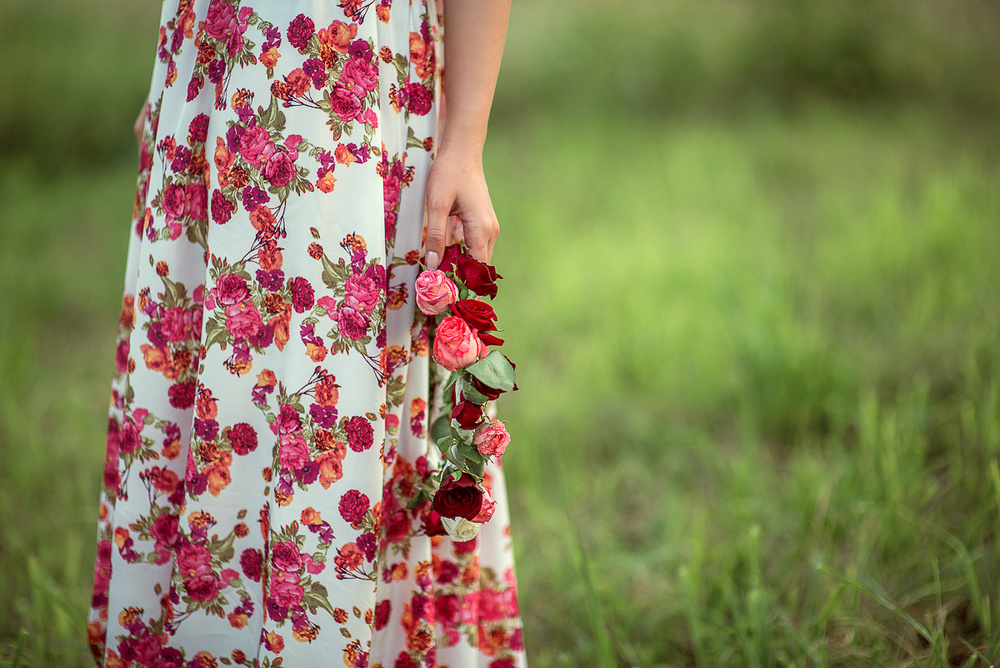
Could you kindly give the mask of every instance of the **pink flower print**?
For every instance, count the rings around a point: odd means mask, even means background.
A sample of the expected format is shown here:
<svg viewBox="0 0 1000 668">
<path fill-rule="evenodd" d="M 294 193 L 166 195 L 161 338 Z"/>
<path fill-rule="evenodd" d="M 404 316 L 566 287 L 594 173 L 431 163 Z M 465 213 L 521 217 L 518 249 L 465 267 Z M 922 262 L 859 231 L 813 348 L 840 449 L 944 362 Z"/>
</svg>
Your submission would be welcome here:
<svg viewBox="0 0 1000 668">
<path fill-rule="evenodd" d="M 195 600 L 200 601 L 207 601 L 215 599 L 219 592 L 219 581 L 210 571 L 185 580 L 184 587 L 190 597 Z"/>
<path fill-rule="evenodd" d="M 177 553 L 177 567 L 181 574 L 185 576 L 199 574 L 209 567 L 211 559 L 211 555 L 207 548 L 203 545 L 194 543 L 188 543 L 180 548 Z"/>
<path fill-rule="evenodd" d="M 291 436 L 282 438 L 279 445 L 279 463 L 284 470 L 291 471 L 298 471 L 307 465 L 309 461 L 309 451 L 304 439 L 301 435 L 297 434 Z"/>
<path fill-rule="evenodd" d="M 339 330 L 344 337 L 353 340 L 359 340 L 363 338 L 367 330 L 368 324 L 368 320 L 366 316 L 353 308 L 346 306 L 337 312 L 337 319 Z"/>
<path fill-rule="evenodd" d="M 236 16 L 233 6 L 228 3 L 221 0 L 214 0 L 209 8 L 206 16 L 205 27 L 206 32 L 215 39 L 224 39 L 228 34 L 234 25 Z"/>
<path fill-rule="evenodd" d="M 166 310 L 160 321 L 160 326 L 162 334 L 166 337 L 167 341 L 174 342 L 178 342 L 186 340 L 190 336 L 192 327 L 193 318 L 193 314 L 186 309 L 179 307 L 171 307 Z"/>
<path fill-rule="evenodd" d="M 304 565 L 303 556 L 296 545 L 289 541 L 283 541 L 274 545 L 271 555 L 273 565 L 277 570 L 288 573 L 299 573 Z"/>
<path fill-rule="evenodd" d="M 302 136 L 297 134 L 292 134 L 287 136 L 283 144 L 284 144 L 289 156 L 293 161 L 297 160 L 298 154 L 298 145 L 302 140 Z"/>
<path fill-rule="evenodd" d="M 424 85 L 417 83 L 410 83 L 405 86 L 403 90 L 408 111 L 412 114 L 420 116 L 426 115 L 430 111 L 433 99 L 433 95 Z"/>
<path fill-rule="evenodd" d="M 249 296 L 249 292 L 246 281 L 240 275 L 228 273 L 219 276 L 215 288 L 210 292 L 222 305 L 227 306 L 241 302 Z"/>
<path fill-rule="evenodd" d="M 179 538 L 178 528 L 179 522 L 176 516 L 169 513 L 165 513 L 156 518 L 150 528 L 151 535 L 158 544 L 168 547 L 175 545 Z"/>
<path fill-rule="evenodd" d="M 247 302 L 228 306 L 225 310 L 226 320 L 225 327 L 237 340 L 247 339 L 257 333 L 263 323 L 259 312 L 256 307 Z"/>
<path fill-rule="evenodd" d="M 377 85 L 377 78 L 378 72 L 376 66 L 369 61 L 358 58 L 350 58 L 343 67 L 341 78 L 342 82 L 353 85 L 356 89 L 352 92 L 359 97 L 363 97 L 367 93 L 373 91 Z"/>
<path fill-rule="evenodd" d="M 362 274 L 351 274 L 347 279 L 345 287 L 348 297 L 348 304 L 356 308 L 370 313 L 378 303 L 379 295 L 378 284 L 371 278 Z"/>
<path fill-rule="evenodd" d="M 296 173 L 296 168 L 293 161 L 286 152 L 278 150 L 274 152 L 267 160 L 263 174 L 266 179 L 275 187 L 281 187 L 286 185 L 291 182 Z"/>
<path fill-rule="evenodd" d="M 207 189 L 204 183 L 187 184 L 185 191 L 186 197 L 184 214 L 194 220 L 204 220 L 207 216 Z"/>
<path fill-rule="evenodd" d="M 304 591 L 301 585 L 299 576 L 295 574 L 278 571 L 274 575 L 271 581 L 271 598 L 280 606 L 284 608 L 291 608 L 297 606 L 302 602 Z"/>
<path fill-rule="evenodd" d="M 288 404 L 282 404 L 277 421 L 278 433 L 283 435 L 295 433 L 301 431 L 301 421 L 298 411 L 292 406 Z"/>
<path fill-rule="evenodd" d="M 239 141 L 239 147 L 240 153 L 245 160 L 252 165 L 259 166 L 261 156 L 270 143 L 270 137 L 269 133 L 266 129 L 256 125 L 248 126 Z"/>
<path fill-rule="evenodd" d="M 169 220 L 184 217 L 186 202 L 186 191 L 184 186 L 176 184 L 169 184 L 163 189 L 161 201 L 163 209 Z"/>
<path fill-rule="evenodd" d="M 337 115 L 340 120 L 346 122 L 354 120 L 362 109 L 362 101 L 347 87 L 339 82 L 334 87 L 330 100 L 332 109 Z"/>
<path fill-rule="evenodd" d="M 131 420 L 126 419 L 122 427 L 120 441 L 120 452 L 123 454 L 128 454 L 133 452 L 141 446 L 141 439 L 135 426 Z"/>
</svg>

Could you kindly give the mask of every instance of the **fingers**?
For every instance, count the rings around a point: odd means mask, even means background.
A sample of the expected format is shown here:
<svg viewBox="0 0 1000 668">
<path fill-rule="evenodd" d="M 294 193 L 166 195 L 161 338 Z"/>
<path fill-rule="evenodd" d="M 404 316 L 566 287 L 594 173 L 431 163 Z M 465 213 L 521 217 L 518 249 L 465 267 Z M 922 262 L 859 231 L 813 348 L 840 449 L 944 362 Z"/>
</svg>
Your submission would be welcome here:
<svg viewBox="0 0 1000 668">
<path fill-rule="evenodd" d="M 437 269 L 446 244 L 447 230 L 447 220 L 450 213 L 454 199 L 440 196 L 428 189 L 427 202 L 427 210 L 428 218 L 425 242 L 426 264 L 431 269 Z"/>
<path fill-rule="evenodd" d="M 488 264 L 491 259 L 494 245 L 499 232 L 499 225 L 491 208 L 489 213 L 481 217 L 463 221 L 463 229 L 466 245 L 472 257 Z"/>
<path fill-rule="evenodd" d="M 147 113 L 147 106 L 144 104 L 134 124 L 133 130 L 136 139 L 137 145 L 141 145 L 143 132 Z"/>
</svg>

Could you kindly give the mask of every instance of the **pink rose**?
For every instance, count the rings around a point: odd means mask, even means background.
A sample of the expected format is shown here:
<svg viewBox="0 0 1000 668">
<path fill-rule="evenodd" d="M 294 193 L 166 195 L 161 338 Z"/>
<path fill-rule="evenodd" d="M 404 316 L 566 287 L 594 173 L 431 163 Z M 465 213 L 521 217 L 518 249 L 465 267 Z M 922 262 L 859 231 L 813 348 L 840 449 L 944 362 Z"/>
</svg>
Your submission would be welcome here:
<svg viewBox="0 0 1000 668">
<path fill-rule="evenodd" d="M 337 83 L 334 87 L 330 102 L 332 109 L 337 115 L 340 120 L 345 122 L 354 120 L 362 108 L 361 100 L 347 87 L 341 83 Z"/>
<path fill-rule="evenodd" d="M 163 210 L 171 219 L 183 217 L 185 209 L 186 191 L 184 186 L 176 184 L 169 184 L 163 189 L 161 201 Z"/>
<path fill-rule="evenodd" d="M 188 579 L 184 583 L 185 590 L 191 598 L 198 601 L 208 601 L 216 598 L 219 591 L 219 581 L 211 572 Z"/>
<path fill-rule="evenodd" d="M 485 424 L 477 429 L 474 436 L 473 441 L 479 452 L 486 456 L 494 456 L 501 457 L 510 441 L 510 436 L 505 427 L 503 422 L 498 421 L 494 421 Z"/>
<path fill-rule="evenodd" d="M 215 0 L 209 8 L 206 17 L 205 28 L 209 35 L 216 39 L 221 39 L 225 38 L 230 28 L 235 22 L 235 12 L 233 6 L 228 3 L 221 0 Z"/>
<path fill-rule="evenodd" d="M 289 608 L 297 606 L 302 601 L 304 593 L 303 587 L 299 583 L 300 579 L 298 575 L 279 572 L 274 575 L 271 581 L 271 597 L 280 607 Z"/>
<path fill-rule="evenodd" d="M 337 320 L 339 329 L 342 335 L 347 338 L 353 340 L 358 340 L 364 337 L 369 323 L 367 318 L 361 312 L 349 307 L 344 307 L 337 312 L 338 315 Z"/>
<path fill-rule="evenodd" d="M 205 185 L 201 183 L 188 184 L 186 188 L 186 200 L 184 214 L 194 220 L 204 220 L 207 216 L 207 190 Z"/>
<path fill-rule="evenodd" d="M 225 306 L 236 304 L 241 302 L 249 296 L 249 292 L 246 281 L 238 275 L 230 273 L 226 273 L 219 276 L 214 290 L 216 299 Z"/>
<path fill-rule="evenodd" d="M 450 304 L 456 303 L 458 299 L 458 290 L 455 284 L 444 272 L 437 270 L 429 270 L 421 273 L 415 283 L 416 300 L 419 308 L 425 315 L 436 315 L 446 310 Z"/>
<path fill-rule="evenodd" d="M 296 545 L 289 541 L 283 541 L 274 545 L 271 556 L 274 567 L 280 571 L 288 573 L 297 573 L 302 569 L 303 563 L 303 556 Z"/>
<path fill-rule="evenodd" d="M 273 186 L 280 187 L 284 186 L 291 182 L 297 172 L 294 163 L 287 153 L 283 151 L 277 151 L 269 157 L 264 168 L 264 176 Z"/>
<path fill-rule="evenodd" d="M 462 319 L 456 316 L 448 316 L 437 326 L 433 347 L 433 355 L 435 360 L 445 368 L 451 371 L 457 371 L 475 362 L 479 357 L 482 344 L 475 331 Z"/>
<path fill-rule="evenodd" d="M 409 83 L 403 89 L 406 100 L 408 111 L 412 114 L 420 116 L 426 115 L 430 111 L 433 100 L 433 93 L 420 83 Z"/>
<path fill-rule="evenodd" d="M 231 334 L 237 339 L 246 339 L 257 333 L 263 323 L 259 311 L 251 304 L 242 303 L 229 306 L 225 309 L 226 321 L 225 325 L 227 330 Z"/>
<path fill-rule="evenodd" d="M 277 427 L 280 434 L 298 433 L 301 429 L 301 422 L 298 411 L 291 404 L 282 404 L 277 421 Z"/>
<path fill-rule="evenodd" d="M 265 128 L 255 125 L 246 128 L 239 142 L 240 153 L 247 162 L 253 165 L 258 165 L 261 156 L 270 143 L 270 134 Z"/>
<path fill-rule="evenodd" d="M 171 546 L 175 544 L 179 537 L 178 530 L 179 522 L 177 516 L 168 513 L 164 513 L 156 518 L 150 528 L 151 535 L 157 542 L 167 546 Z"/>
<path fill-rule="evenodd" d="M 378 287 L 373 279 L 363 274 L 351 274 L 347 279 L 345 287 L 347 294 L 357 302 L 356 308 L 371 312 L 378 302 L 379 294 Z"/>
<path fill-rule="evenodd" d="M 496 502 L 492 498 L 489 489 L 484 488 L 482 503 L 478 514 L 470 521 L 481 524 L 489 521 L 493 515 L 495 511 Z"/>
<path fill-rule="evenodd" d="M 186 340 L 190 333 L 192 325 L 193 317 L 191 312 L 181 307 L 171 307 L 166 310 L 160 321 L 161 331 L 168 341 L 173 342 L 177 342 Z"/>
<path fill-rule="evenodd" d="M 287 471 L 296 471 L 302 469 L 309 461 L 309 452 L 308 447 L 301 435 L 296 434 L 282 441 L 279 446 L 279 462 L 282 468 Z"/>
<path fill-rule="evenodd" d="M 209 571 L 209 564 L 211 559 L 211 555 L 207 548 L 202 545 L 189 543 L 178 550 L 177 555 L 177 567 L 182 575 L 202 574 Z"/>
<path fill-rule="evenodd" d="M 341 81 L 347 83 L 351 83 L 367 92 L 373 91 L 377 84 L 377 68 L 371 63 L 365 60 L 358 58 L 350 58 L 344 65 L 341 76 Z"/>
</svg>

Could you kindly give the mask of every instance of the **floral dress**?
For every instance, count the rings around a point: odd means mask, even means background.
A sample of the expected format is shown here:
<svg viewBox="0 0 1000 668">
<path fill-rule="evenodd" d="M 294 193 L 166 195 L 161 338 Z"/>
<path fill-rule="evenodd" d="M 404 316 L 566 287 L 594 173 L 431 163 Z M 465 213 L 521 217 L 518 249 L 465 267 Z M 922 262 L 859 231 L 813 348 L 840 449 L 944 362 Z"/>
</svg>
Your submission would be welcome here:
<svg viewBox="0 0 1000 668">
<path fill-rule="evenodd" d="M 112 393 L 89 641 L 99 665 L 174 667 L 434 666 L 508 668 L 525 665 L 502 472 L 492 465 L 485 477 L 499 508 L 477 539 L 461 542 L 427 534 L 430 503 L 411 503 L 415 488 L 433 472 L 427 425 L 436 416 L 438 369 L 428 360 L 429 321 L 413 304 L 422 241 L 425 187 L 439 121 L 442 62 L 440 8 L 431 0 L 270 1 L 182 0 L 164 4 L 142 147 Z"/>
</svg>

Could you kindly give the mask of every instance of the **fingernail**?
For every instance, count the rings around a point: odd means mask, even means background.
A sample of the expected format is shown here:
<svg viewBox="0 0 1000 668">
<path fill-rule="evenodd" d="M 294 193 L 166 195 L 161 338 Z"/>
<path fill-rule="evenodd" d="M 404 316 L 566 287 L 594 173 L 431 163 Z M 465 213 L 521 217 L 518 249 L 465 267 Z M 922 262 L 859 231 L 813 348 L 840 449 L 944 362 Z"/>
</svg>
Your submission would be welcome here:
<svg viewBox="0 0 1000 668">
<path fill-rule="evenodd" d="M 432 251 L 427 253 L 427 266 L 431 269 L 436 269 L 439 264 L 439 257 L 438 253 Z"/>
</svg>

